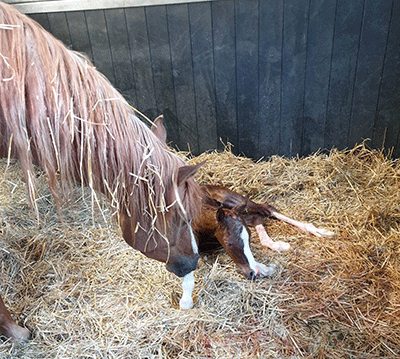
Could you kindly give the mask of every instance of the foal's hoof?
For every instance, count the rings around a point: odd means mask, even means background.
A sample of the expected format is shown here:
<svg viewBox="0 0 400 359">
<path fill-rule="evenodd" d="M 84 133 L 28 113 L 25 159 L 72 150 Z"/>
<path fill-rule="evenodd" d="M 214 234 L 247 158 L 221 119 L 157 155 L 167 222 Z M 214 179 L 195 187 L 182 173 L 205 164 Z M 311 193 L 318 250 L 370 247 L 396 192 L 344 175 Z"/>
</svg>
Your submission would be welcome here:
<svg viewBox="0 0 400 359">
<path fill-rule="evenodd" d="M 257 273 L 257 277 L 269 277 L 273 275 L 276 271 L 276 265 L 274 264 L 269 265 L 271 266 L 267 266 L 263 264 L 259 263 L 256 264 Z"/>
<path fill-rule="evenodd" d="M 16 343 L 24 343 L 28 341 L 29 341 L 31 335 L 29 331 L 27 329 L 20 326 L 14 323 L 11 323 L 9 327 L 4 334 L 7 338 L 9 338 L 11 342 Z"/>
<path fill-rule="evenodd" d="M 310 233 L 318 237 L 326 237 L 333 236 L 334 234 L 334 232 L 322 228 L 318 228 L 314 226 L 314 225 L 310 223 L 306 223 L 304 229 L 305 227 L 305 231 Z"/>
</svg>

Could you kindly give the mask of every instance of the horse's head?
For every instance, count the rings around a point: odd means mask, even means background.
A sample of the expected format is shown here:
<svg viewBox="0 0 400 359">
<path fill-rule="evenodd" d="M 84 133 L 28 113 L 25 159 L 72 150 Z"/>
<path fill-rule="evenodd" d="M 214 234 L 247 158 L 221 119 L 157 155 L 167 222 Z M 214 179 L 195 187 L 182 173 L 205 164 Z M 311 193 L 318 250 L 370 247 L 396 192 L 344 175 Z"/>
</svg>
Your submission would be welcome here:
<svg viewBox="0 0 400 359">
<path fill-rule="evenodd" d="M 152 131 L 161 142 L 157 142 L 158 148 L 153 151 L 153 156 L 157 152 L 163 156 L 167 155 L 160 168 L 152 168 L 146 173 L 149 177 L 141 180 L 140 185 L 152 181 L 157 185 L 144 186 L 141 195 L 135 197 L 135 202 L 130 208 L 130 213 L 120 213 L 120 222 L 124 238 L 128 244 L 144 253 L 148 257 L 167 263 L 167 269 L 179 276 L 183 276 L 195 269 L 198 259 L 198 253 L 197 244 L 191 226 L 191 221 L 201 207 L 201 189 L 193 177 L 202 164 L 190 166 L 168 150 L 165 143 L 166 137 L 166 132 L 162 122 L 162 116 L 154 121 Z"/>
<path fill-rule="evenodd" d="M 232 209 L 226 209 L 221 206 L 218 210 L 216 214 L 217 221 L 219 225 L 215 234 L 223 246 L 225 250 L 242 271 L 247 278 L 252 279 L 256 278 L 257 274 L 251 267 L 251 262 L 253 257 L 251 253 L 249 244 L 250 232 L 240 215 L 247 205 L 243 204 Z"/>
</svg>

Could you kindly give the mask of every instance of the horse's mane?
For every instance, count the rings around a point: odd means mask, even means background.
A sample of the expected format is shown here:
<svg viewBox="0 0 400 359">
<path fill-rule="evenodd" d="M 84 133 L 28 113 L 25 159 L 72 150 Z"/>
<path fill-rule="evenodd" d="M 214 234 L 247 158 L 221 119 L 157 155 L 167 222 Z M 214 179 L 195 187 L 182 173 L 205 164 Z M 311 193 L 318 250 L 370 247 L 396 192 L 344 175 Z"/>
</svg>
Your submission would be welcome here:
<svg viewBox="0 0 400 359">
<path fill-rule="evenodd" d="M 31 202 L 35 203 L 33 165 L 37 165 L 44 170 L 48 178 L 50 188 L 57 201 L 60 193 L 65 194 L 76 180 L 106 194 L 116 208 L 125 212 L 142 224 L 164 211 L 178 211 L 178 205 L 167 209 L 164 194 L 172 185 L 171 178 L 175 177 L 177 168 L 185 163 L 166 148 L 136 116 L 134 111 L 103 75 L 99 73 L 85 57 L 68 49 L 35 22 L 10 6 L 0 2 L 0 154 L 4 157 L 10 153 L 19 159 L 27 181 Z M 187 186 L 188 194 L 180 200 L 189 217 L 195 214 L 197 203 L 191 202 L 191 198 L 199 197 L 198 186 Z M 154 219 L 156 225 L 162 219 Z M 61 192 L 56 184 L 61 183 Z"/>
</svg>

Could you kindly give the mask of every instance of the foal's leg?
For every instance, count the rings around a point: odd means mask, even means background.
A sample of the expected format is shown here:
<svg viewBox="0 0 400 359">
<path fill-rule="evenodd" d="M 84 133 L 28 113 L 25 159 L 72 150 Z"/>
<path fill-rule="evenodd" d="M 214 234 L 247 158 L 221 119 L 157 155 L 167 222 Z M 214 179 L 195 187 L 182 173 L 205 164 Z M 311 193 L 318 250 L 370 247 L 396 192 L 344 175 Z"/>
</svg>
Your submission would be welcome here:
<svg viewBox="0 0 400 359">
<path fill-rule="evenodd" d="M 10 338 L 12 342 L 24 342 L 28 340 L 30 336 L 30 334 L 28 330 L 16 324 L 12 319 L 10 314 L 6 308 L 2 299 L 0 295 L 0 333 L 8 338 Z"/>
<path fill-rule="evenodd" d="M 290 244 L 285 242 L 279 241 L 274 242 L 269 236 L 266 231 L 263 225 L 259 224 L 255 226 L 255 228 L 259 236 L 261 244 L 275 251 L 280 252 L 285 251 L 290 249 Z"/>
<path fill-rule="evenodd" d="M 276 218 L 282 221 L 292 225 L 296 227 L 305 232 L 311 233 L 312 234 L 318 237 L 323 237 L 335 235 L 333 234 L 335 233 L 328 230 L 315 227 L 314 224 L 301 222 L 290 218 L 278 212 L 274 211 L 270 213 Z"/>
<path fill-rule="evenodd" d="M 193 271 L 184 276 L 182 280 L 182 284 L 183 292 L 182 297 L 180 300 L 180 308 L 183 310 L 187 310 L 192 308 L 193 307 L 193 303 L 192 294 L 194 287 L 195 284 Z"/>
</svg>

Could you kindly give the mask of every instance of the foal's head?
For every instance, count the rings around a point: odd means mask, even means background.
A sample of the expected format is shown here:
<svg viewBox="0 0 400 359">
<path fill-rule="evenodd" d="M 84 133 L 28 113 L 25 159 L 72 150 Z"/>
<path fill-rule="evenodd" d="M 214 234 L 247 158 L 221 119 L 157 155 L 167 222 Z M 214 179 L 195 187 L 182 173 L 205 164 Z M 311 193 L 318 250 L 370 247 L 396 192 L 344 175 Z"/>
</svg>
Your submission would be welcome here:
<svg viewBox="0 0 400 359">
<path fill-rule="evenodd" d="M 232 208 L 234 209 L 226 209 L 221 206 L 218 210 L 216 214 L 217 221 L 219 225 L 215 234 L 224 248 L 225 250 L 235 263 L 242 271 L 247 278 L 252 279 L 256 279 L 257 273 L 251 268 L 249 260 L 251 262 L 253 257 L 251 253 L 249 244 L 250 236 L 250 232 L 241 216 L 241 212 L 245 209 L 246 204 Z"/>
</svg>

